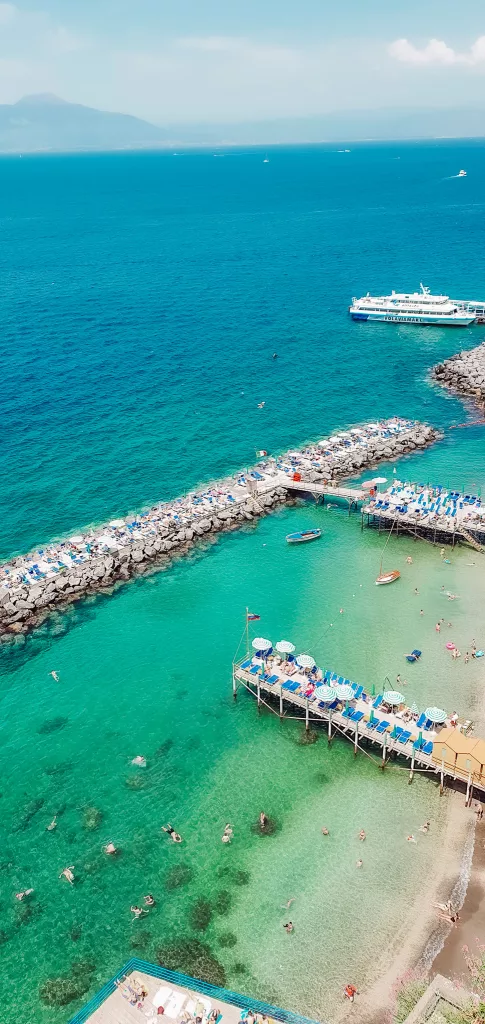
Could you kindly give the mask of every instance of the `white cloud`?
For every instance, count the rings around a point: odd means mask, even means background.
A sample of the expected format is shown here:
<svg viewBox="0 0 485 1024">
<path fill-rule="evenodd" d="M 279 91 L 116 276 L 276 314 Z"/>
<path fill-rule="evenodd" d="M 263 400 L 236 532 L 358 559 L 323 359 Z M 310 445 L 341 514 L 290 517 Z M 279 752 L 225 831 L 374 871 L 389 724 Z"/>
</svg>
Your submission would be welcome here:
<svg viewBox="0 0 485 1024">
<path fill-rule="evenodd" d="M 485 36 L 480 36 L 472 45 L 468 52 L 461 53 L 448 46 L 444 41 L 433 38 L 421 49 L 415 46 L 405 38 L 398 39 L 390 44 L 388 49 L 391 56 L 400 62 L 417 65 L 439 65 L 443 66 L 458 65 L 464 65 L 473 66 L 485 62 Z"/>
</svg>

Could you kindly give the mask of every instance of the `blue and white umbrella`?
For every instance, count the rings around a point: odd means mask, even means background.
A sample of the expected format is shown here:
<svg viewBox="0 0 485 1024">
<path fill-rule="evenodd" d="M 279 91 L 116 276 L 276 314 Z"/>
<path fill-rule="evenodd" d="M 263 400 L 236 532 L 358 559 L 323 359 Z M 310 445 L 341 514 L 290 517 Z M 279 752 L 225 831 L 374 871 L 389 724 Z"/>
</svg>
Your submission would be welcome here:
<svg viewBox="0 0 485 1024">
<path fill-rule="evenodd" d="M 299 667 L 306 669 L 312 669 L 316 664 L 314 658 L 307 654 L 302 654 L 297 656 L 296 661 Z"/>
<path fill-rule="evenodd" d="M 337 697 L 341 700 L 347 700 L 352 699 L 355 695 L 353 688 L 348 684 L 336 684 L 335 689 Z"/>
<path fill-rule="evenodd" d="M 272 642 L 264 638 L 259 637 L 252 640 L 252 647 L 257 651 L 265 652 L 269 650 L 272 646 Z"/>
<path fill-rule="evenodd" d="M 283 640 L 277 642 L 275 646 L 278 652 L 284 654 L 292 654 L 295 650 L 295 645 L 289 641 Z"/>
<path fill-rule="evenodd" d="M 425 714 L 427 719 L 436 724 L 440 724 L 444 723 L 448 716 L 447 712 L 437 707 L 433 706 L 425 709 Z"/>
<path fill-rule="evenodd" d="M 405 702 L 405 697 L 398 691 L 394 691 L 390 690 L 383 693 L 383 701 L 388 704 L 392 706 L 397 706 Z"/>
<path fill-rule="evenodd" d="M 337 691 L 334 687 L 324 684 L 320 685 L 322 686 L 317 687 L 314 691 L 313 695 L 315 699 L 327 703 L 331 703 L 337 696 Z"/>
</svg>

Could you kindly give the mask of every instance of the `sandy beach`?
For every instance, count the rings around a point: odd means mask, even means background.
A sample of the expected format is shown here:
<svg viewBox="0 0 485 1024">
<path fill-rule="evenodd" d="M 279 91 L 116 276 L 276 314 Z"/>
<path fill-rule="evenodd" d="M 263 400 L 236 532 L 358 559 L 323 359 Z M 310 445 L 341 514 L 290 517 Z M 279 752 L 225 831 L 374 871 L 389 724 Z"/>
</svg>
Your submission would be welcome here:
<svg viewBox="0 0 485 1024">
<path fill-rule="evenodd" d="M 483 943 L 485 928 L 485 823 L 481 821 L 477 823 L 471 875 L 464 903 L 460 913 L 460 919 L 457 925 L 450 928 L 443 948 L 433 963 L 432 974 L 441 974 L 460 984 L 470 987 L 470 974 L 464 956 L 464 947 L 468 947 L 472 955 L 478 952 L 477 942 Z"/>
<path fill-rule="evenodd" d="M 474 809 L 465 808 L 464 794 L 447 790 L 443 797 L 448 803 L 446 824 L 444 833 L 441 858 L 432 877 L 423 879 L 424 885 L 412 901 L 405 919 L 396 923 L 394 939 L 375 966 L 374 977 L 356 999 L 353 1009 L 353 1019 L 362 1024 L 387 1024 L 394 1019 L 395 999 L 400 987 L 416 975 L 425 974 L 434 950 L 439 949 L 446 936 L 450 926 L 439 920 L 438 912 L 434 904 L 450 899 L 460 877 L 464 864 L 464 851 L 472 839 L 476 816 Z M 446 974 L 441 957 L 445 955 L 444 950 L 433 966 L 433 971 Z M 341 1013 L 334 1017 L 335 1021 L 344 1020 L 348 1013 L 348 1004 L 343 1004 Z M 485 920 L 485 894 L 481 894 L 480 908 Z M 485 855 L 481 869 L 485 878 Z M 458 937 L 459 930 L 455 929 L 453 934 Z M 464 911 L 461 918 L 464 924 L 465 918 Z M 473 879 L 468 892 L 473 889 Z"/>
</svg>

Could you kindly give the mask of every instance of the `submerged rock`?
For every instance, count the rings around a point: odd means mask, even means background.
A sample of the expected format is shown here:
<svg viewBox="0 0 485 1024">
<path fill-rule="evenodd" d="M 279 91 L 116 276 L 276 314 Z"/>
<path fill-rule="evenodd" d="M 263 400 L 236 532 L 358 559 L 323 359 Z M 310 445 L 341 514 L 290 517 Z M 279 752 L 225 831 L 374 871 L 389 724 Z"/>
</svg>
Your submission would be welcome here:
<svg viewBox="0 0 485 1024">
<path fill-rule="evenodd" d="M 182 887 L 190 883 L 194 877 L 194 873 L 191 867 L 185 864 L 178 864 L 171 868 L 167 874 L 165 880 L 165 888 L 169 891 Z"/>
<path fill-rule="evenodd" d="M 188 938 L 163 945 L 158 949 L 156 954 L 158 963 L 171 971 L 179 971 L 220 987 L 225 987 L 226 981 L 225 969 L 212 952 L 209 946 L 195 939 Z"/>
<path fill-rule="evenodd" d="M 190 923 L 194 930 L 202 931 L 207 929 L 212 917 L 212 908 L 210 902 L 203 898 L 199 898 L 191 908 L 190 913 Z"/>
<path fill-rule="evenodd" d="M 68 724 L 68 717 L 58 716 L 53 718 L 45 720 L 39 727 L 37 731 L 40 734 L 46 735 L 63 728 Z"/>
<path fill-rule="evenodd" d="M 97 808 L 87 806 L 83 811 L 83 828 L 86 830 L 93 831 L 99 828 L 103 819 L 103 812 Z"/>
</svg>

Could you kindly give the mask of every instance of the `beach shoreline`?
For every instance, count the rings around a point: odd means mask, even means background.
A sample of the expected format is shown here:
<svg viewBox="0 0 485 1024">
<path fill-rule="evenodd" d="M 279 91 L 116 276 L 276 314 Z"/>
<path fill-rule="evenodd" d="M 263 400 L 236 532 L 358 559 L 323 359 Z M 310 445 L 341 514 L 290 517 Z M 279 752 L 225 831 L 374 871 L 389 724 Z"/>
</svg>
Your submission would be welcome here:
<svg viewBox="0 0 485 1024">
<path fill-rule="evenodd" d="M 424 880 L 427 886 L 415 896 L 405 922 L 396 929 L 393 939 L 375 965 L 374 978 L 364 987 L 354 1003 L 352 1017 L 359 1024 L 392 1024 L 395 1004 L 399 989 L 416 978 L 425 978 L 433 963 L 433 973 L 445 973 L 439 954 L 452 927 L 439 918 L 435 903 L 446 903 L 463 883 L 462 873 L 469 871 L 469 844 L 473 842 L 476 815 L 474 810 L 465 806 L 463 794 L 447 789 L 442 799 L 448 800 L 440 861 L 435 867 L 432 878 Z M 334 1017 L 335 1024 L 339 1024 L 348 1016 L 348 1006 L 343 1004 L 341 1012 Z M 485 918 L 485 893 L 482 908 Z"/>
<path fill-rule="evenodd" d="M 444 975 L 459 986 L 471 987 L 471 976 L 464 954 L 464 948 L 469 950 L 472 956 L 479 954 L 478 943 L 483 943 L 483 936 L 485 932 L 485 823 L 481 820 L 476 823 L 475 843 L 470 876 L 458 923 L 454 926 L 450 926 L 442 948 L 433 961 L 431 973 L 433 978 L 436 974 Z"/>
</svg>

